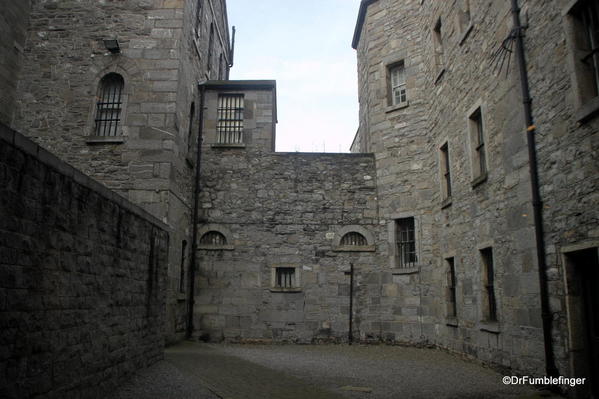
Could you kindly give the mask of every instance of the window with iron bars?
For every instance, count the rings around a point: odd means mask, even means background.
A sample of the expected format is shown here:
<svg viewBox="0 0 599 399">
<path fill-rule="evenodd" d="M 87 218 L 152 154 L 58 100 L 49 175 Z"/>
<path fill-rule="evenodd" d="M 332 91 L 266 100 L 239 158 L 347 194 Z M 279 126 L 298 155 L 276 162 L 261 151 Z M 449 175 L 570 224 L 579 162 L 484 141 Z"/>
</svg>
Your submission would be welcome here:
<svg viewBox="0 0 599 399">
<path fill-rule="evenodd" d="M 244 107 L 244 95 L 230 95 L 219 95 L 218 102 L 217 142 L 221 144 L 243 144 L 243 129 Z"/>
<path fill-rule="evenodd" d="M 124 80 L 121 75 L 114 73 L 110 73 L 101 78 L 98 100 L 96 104 L 95 133 L 98 136 L 117 136 L 119 133 L 118 127 L 121 120 L 122 102 L 122 93 L 124 85 Z"/>
<path fill-rule="evenodd" d="M 414 217 L 409 217 L 395 220 L 396 226 L 396 240 L 397 262 L 397 266 L 400 268 L 408 268 L 415 267 L 417 261 Z"/>
<path fill-rule="evenodd" d="M 349 232 L 342 237 L 340 241 L 340 245 L 343 246 L 364 246 L 368 245 L 366 238 L 361 234 L 357 232 Z"/>
<path fill-rule="evenodd" d="M 484 315 L 485 321 L 497 321 L 497 312 L 496 299 L 494 289 L 494 269 L 492 249 L 491 247 L 480 250 L 483 266 L 484 279 L 483 283 L 485 288 L 486 293 Z"/>
<path fill-rule="evenodd" d="M 275 273 L 275 288 L 295 288 L 296 286 L 295 272 L 295 268 L 291 267 L 277 267 Z"/>
<path fill-rule="evenodd" d="M 227 245 L 227 241 L 225 236 L 221 233 L 217 231 L 209 231 L 202 236 L 200 240 L 200 244 L 202 245 L 217 246 Z"/>
</svg>

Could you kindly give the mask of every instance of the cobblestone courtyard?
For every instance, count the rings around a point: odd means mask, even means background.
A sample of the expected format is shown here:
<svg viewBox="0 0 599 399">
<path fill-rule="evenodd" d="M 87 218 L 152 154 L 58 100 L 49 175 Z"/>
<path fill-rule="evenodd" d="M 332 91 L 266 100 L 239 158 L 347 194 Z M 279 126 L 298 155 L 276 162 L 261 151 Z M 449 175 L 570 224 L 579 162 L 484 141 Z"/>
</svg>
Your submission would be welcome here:
<svg viewBox="0 0 599 399">
<path fill-rule="evenodd" d="M 498 398 L 531 399 L 551 396 L 530 387 L 502 385 L 502 375 L 492 370 L 437 350 L 410 348 L 394 346 L 327 345 L 317 346 L 283 345 L 219 345 L 185 342 L 166 349 L 164 361 L 138 373 L 115 394 L 116 399 L 203 399 L 222 398 L 233 399 L 366 398 L 370 399 L 449 398 Z"/>
</svg>

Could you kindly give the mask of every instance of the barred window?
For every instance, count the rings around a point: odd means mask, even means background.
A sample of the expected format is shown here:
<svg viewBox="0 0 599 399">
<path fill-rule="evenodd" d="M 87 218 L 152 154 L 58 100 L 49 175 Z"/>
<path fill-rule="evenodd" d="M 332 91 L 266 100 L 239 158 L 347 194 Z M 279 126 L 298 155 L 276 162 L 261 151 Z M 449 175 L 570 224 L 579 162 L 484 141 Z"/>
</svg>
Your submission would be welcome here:
<svg viewBox="0 0 599 399">
<path fill-rule="evenodd" d="M 243 143 L 243 127 L 244 105 L 244 99 L 243 95 L 219 95 L 218 104 L 217 142 L 223 144 L 239 144 Z"/>
<path fill-rule="evenodd" d="M 413 216 L 396 220 L 396 240 L 397 260 L 399 268 L 408 268 L 415 267 L 417 260 L 415 234 L 415 225 Z"/>
<path fill-rule="evenodd" d="M 456 277 L 454 257 L 446 259 L 448 267 L 447 275 L 448 297 L 448 317 L 457 317 L 457 311 L 456 288 Z"/>
<path fill-rule="evenodd" d="M 357 232 L 349 232 L 342 237 L 340 243 L 341 246 L 364 246 L 368 245 L 366 238 L 361 234 Z"/>
<path fill-rule="evenodd" d="M 404 63 L 402 62 L 390 66 L 388 69 L 390 89 L 390 105 L 399 105 L 407 102 L 406 85 L 405 70 Z"/>
<path fill-rule="evenodd" d="M 497 321 L 497 310 L 494 286 L 494 267 L 492 249 L 491 247 L 480 250 L 482 259 L 484 280 L 483 282 L 486 293 L 485 304 L 484 302 L 485 308 L 483 312 L 483 316 L 486 321 Z"/>
<path fill-rule="evenodd" d="M 119 132 L 118 127 L 121 120 L 122 102 L 122 93 L 124 85 L 124 80 L 122 76 L 116 73 L 109 73 L 102 78 L 100 82 L 100 87 L 96 106 L 95 129 L 95 134 L 99 136 L 116 136 Z"/>
<path fill-rule="evenodd" d="M 296 287 L 295 274 L 295 268 L 291 267 L 277 267 L 275 274 L 275 288 L 292 288 Z"/>
<path fill-rule="evenodd" d="M 221 233 L 217 231 L 210 231 L 206 233 L 200 238 L 200 245 L 216 246 L 220 246 L 227 245 L 227 241 L 225 236 Z"/>
</svg>

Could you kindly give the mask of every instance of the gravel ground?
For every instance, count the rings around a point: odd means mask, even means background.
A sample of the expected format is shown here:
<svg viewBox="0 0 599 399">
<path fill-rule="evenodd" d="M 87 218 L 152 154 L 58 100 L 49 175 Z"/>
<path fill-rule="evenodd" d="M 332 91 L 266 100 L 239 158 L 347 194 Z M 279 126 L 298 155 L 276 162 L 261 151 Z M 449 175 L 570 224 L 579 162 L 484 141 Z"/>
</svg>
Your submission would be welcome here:
<svg viewBox="0 0 599 399">
<path fill-rule="evenodd" d="M 504 386 L 501 381 L 503 376 L 489 369 L 438 350 L 399 347 L 395 346 L 327 345 L 318 346 L 300 345 L 220 345 L 185 342 L 165 350 L 165 360 L 150 368 L 137 373 L 133 380 L 123 386 L 113 397 L 119 399 L 212 399 L 216 398 L 237 399 L 329 399 L 356 398 L 379 399 L 454 399 L 496 398 L 527 399 L 549 397 L 528 386 Z"/>
</svg>

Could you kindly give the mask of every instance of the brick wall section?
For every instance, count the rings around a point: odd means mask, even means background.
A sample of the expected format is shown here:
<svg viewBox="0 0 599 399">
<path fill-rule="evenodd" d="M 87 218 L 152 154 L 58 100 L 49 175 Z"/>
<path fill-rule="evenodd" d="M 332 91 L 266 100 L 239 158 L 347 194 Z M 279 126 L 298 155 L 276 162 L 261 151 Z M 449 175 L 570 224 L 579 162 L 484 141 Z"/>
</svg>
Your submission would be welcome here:
<svg viewBox="0 0 599 399">
<path fill-rule="evenodd" d="M 0 396 L 7 398 L 49 397 L 54 398 L 103 398 L 109 390 L 138 368 L 147 366 L 162 358 L 168 240 L 167 227 L 152 216 L 61 161 L 19 134 L 0 124 L 0 220 L 0 309 Z"/>
<path fill-rule="evenodd" d="M 29 21 L 30 0 L 5 0 L 0 9 L 0 54 L 3 54 L 0 58 L 0 123 L 10 125 L 12 118 L 16 96 L 16 90 L 18 79 L 20 72 L 21 56 L 25 43 L 26 33 Z"/>
</svg>

